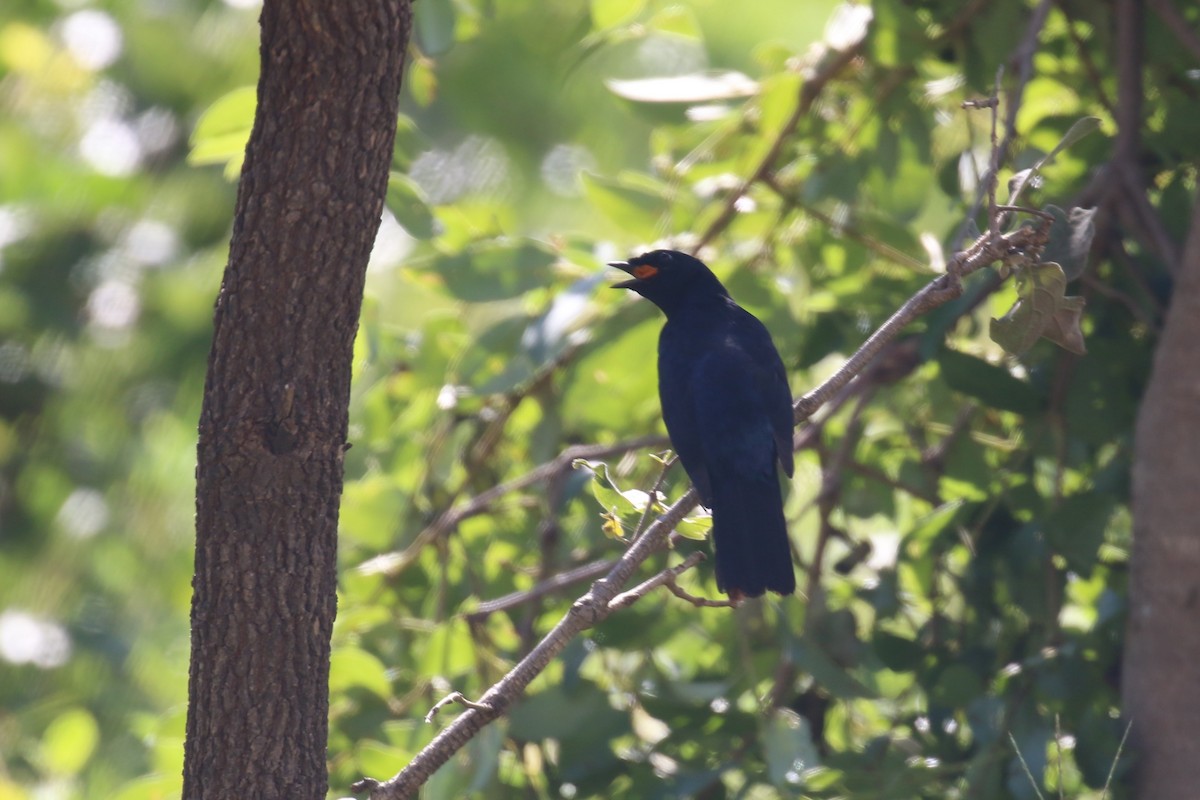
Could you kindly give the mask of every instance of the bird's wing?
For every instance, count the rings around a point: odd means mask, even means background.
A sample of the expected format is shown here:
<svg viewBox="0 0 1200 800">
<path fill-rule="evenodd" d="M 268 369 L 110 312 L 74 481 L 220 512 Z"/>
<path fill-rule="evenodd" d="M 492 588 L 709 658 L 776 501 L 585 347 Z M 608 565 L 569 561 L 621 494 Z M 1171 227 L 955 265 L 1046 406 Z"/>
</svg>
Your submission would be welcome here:
<svg viewBox="0 0 1200 800">
<path fill-rule="evenodd" d="M 709 471 L 714 474 L 753 475 L 757 477 L 774 476 L 779 447 L 775 439 L 774 424 L 763 391 L 763 385 L 770 382 L 769 374 L 751 353 L 738 346 L 723 346 L 713 350 L 701 358 L 695 371 L 690 394 L 697 425 L 704 435 L 701 444 Z M 790 458 L 790 445 L 786 452 Z"/>
<path fill-rule="evenodd" d="M 749 372 L 764 415 L 769 421 L 775 444 L 776 455 L 786 474 L 792 476 L 794 469 L 793 447 L 794 413 L 786 369 L 766 327 L 756 318 L 739 307 L 734 330 L 734 336 L 739 348 L 746 354 L 751 365 Z"/>
</svg>

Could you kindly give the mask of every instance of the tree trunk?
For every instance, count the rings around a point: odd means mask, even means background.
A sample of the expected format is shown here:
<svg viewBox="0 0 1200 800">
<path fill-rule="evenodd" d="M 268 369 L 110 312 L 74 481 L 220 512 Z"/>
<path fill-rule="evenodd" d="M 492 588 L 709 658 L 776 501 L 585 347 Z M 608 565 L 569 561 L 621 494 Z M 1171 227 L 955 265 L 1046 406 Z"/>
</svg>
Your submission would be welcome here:
<svg viewBox="0 0 1200 800">
<path fill-rule="evenodd" d="M 215 309 L 214 333 L 199 428 L 197 480 L 197 530 L 189 694 L 183 794 L 185 798 L 324 798 L 327 790 L 326 754 L 330 638 L 336 603 L 336 534 L 346 440 L 352 352 L 367 262 L 380 219 L 392 153 L 403 59 L 410 31 L 411 7 L 405 0 L 340 0 L 336 3 L 266 0 L 261 17 L 262 39 L 258 107 L 240 183 L 229 261 Z"/>
<path fill-rule="evenodd" d="M 1125 713 L 1133 721 L 1131 740 L 1137 760 L 1138 797 L 1148 800 L 1191 800 L 1197 796 L 1196 774 L 1200 763 L 1200 363 L 1197 359 L 1197 345 L 1200 341 L 1200 200 L 1197 196 L 1188 241 L 1176 273 L 1170 309 L 1155 356 L 1152 377 L 1138 414 L 1133 479 L 1134 545 L 1132 557 L 1128 631 L 1122 672 Z"/>
</svg>

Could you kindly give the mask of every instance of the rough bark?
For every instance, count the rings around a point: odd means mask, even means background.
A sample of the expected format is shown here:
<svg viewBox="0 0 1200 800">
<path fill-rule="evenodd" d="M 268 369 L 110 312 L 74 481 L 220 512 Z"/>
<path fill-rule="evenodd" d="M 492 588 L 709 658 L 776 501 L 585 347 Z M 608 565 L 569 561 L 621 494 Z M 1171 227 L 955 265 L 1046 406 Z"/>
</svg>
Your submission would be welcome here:
<svg viewBox="0 0 1200 800">
<path fill-rule="evenodd" d="M 262 11 L 262 62 L 257 111 L 238 194 L 230 257 L 215 309 L 214 335 L 200 421 L 197 478 L 197 527 L 189 696 L 183 794 L 186 798 L 325 798 L 327 788 L 326 755 L 330 638 L 336 603 L 336 533 L 346 440 L 352 352 L 368 258 L 379 223 L 394 140 L 402 65 L 410 28 L 410 4 L 405 0 L 342 0 L 337 3 L 267 0 Z"/>
<path fill-rule="evenodd" d="M 1200 196 L 1194 207 L 1189 238 L 1177 271 L 1171 305 L 1156 352 L 1151 380 L 1138 414 L 1133 479 L 1134 546 L 1132 555 L 1129 618 L 1122 675 L 1125 713 L 1132 720 L 1131 741 L 1136 755 L 1138 796 L 1150 800 L 1190 800 L 1197 796 L 1196 771 L 1200 761 L 1200 484 L 1200 363 L 1197 359 L 1197 345 L 1200 341 Z"/>
</svg>

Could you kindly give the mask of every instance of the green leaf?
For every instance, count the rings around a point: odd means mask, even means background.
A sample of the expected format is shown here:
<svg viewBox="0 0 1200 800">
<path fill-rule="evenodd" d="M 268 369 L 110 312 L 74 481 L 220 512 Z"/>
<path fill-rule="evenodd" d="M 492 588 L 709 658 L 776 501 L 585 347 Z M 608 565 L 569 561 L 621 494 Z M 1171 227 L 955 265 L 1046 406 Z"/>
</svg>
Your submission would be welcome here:
<svg viewBox="0 0 1200 800">
<path fill-rule="evenodd" d="M 439 624 L 430 637 L 426 640 L 424 656 L 420 663 L 421 674 L 433 676 L 455 676 L 470 672 L 475 665 L 475 648 L 467 624 L 459 617 Z"/>
<path fill-rule="evenodd" d="M 434 236 L 434 217 L 419 187 L 406 175 L 393 171 L 389 176 L 386 198 L 386 205 L 401 226 L 413 237 L 419 239 L 428 239 Z"/>
<path fill-rule="evenodd" d="M 330 692 L 341 692 L 353 687 L 361 687 L 384 699 L 392 696 L 391 687 L 384 664 L 373 654 L 352 645 L 346 645 L 333 648 L 330 667 Z"/>
<path fill-rule="evenodd" d="M 873 649 L 880 660 L 887 668 L 897 672 L 909 672 L 914 670 L 921 662 L 924 652 L 916 640 L 881 631 L 875 634 L 872 643 Z"/>
<path fill-rule="evenodd" d="M 979 673 L 964 664 L 952 663 L 941 671 L 930 691 L 930 701 L 952 708 L 960 708 L 964 707 L 983 692 L 984 685 Z"/>
<path fill-rule="evenodd" d="M 1087 265 L 1087 260 L 1095 233 L 1094 219 L 1097 209 L 1093 208 L 1085 209 L 1076 207 L 1067 212 L 1055 205 L 1047 205 L 1044 210 L 1054 216 L 1055 220 L 1051 225 L 1048 242 L 1041 256 L 1042 261 L 1059 263 L 1062 267 L 1065 277 L 1068 282 L 1076 279 L 1082 275 Z"/>
<path fill-rule="evenodd" d="M 826 691 L 835 697 L 843 699 L 876 697 L 877 693 L 865 685 L 832 659 L 828 653 L 817 643 L 807 637 L 803 640 L 792 642 L 791 647 L 793 660 L 800 669 L 812 676 L 813 680 Z"/>
<path fill-rule="evenodd" d="M 70 776 L 78 774 L 91 758 L 99 741 L 99 726 L 92 714 L 84 708 L 73 708 L 61 714 L 50 723 L 43 735 L 40 748 L 41 761 L 47 771 L 59 776 Z"/>
<path fill-rule="evenodd" d="M 1086 492 L 1070 496 L 1063 501 L 1045 518 L 1044 529 L 1048 542 L 1052 548 L 1066 559 L 1068 567 L 1084 576 L 1090 575 L 1097 561 L 1109 522 L 1116 509 L 1116 498 L 1110 493 Z"/>
<path fill-rule="evenodd" d="M 202 113 L 191 136 L 191 149 L 187 161 L 193 165 L 226 164 L 225 174 L 228 179 L 236 178 L 241 168 L 247 143 L 253 126 L 257 99 L 257 90 L 255 86 L 243 86 L 229 92 L 216 100 Z"/>
<path fill-rule="evenodd" d="M 257 90 L 255 85 L 246 85 L 230 91 L 213 102 L 200 116 L 192 135 L 192 143 L 214 137 L 234 133 L 245 134 L 247 138 L 253 124 L 256 106 Z"/>
<path fill-rule="evenodd" d="M 590 0 L 590 11 L 594 30 L 602 30 L 616 27 L 630 21 L 639 15 L 645 6 L 647 0 Z"/>
<path fill-rule="evenodd" d="M 1035 318 L 1033 304 L 1019 299 L 1010 310 L 1001 318 L 992 318 L 989 328 L 990 338 L 1011 354 L 1021 355 L 1028 351 L 1042 335 L 1042 324 Z"/>
<path fill-rule="evenodd" d="M 962 500 L 944 503 L 917 520 L 904 538 L 905 552 L 910 559 L 921 561 L 929 560 L 929 551 L 943 531 L 956 523 L 956 519 L 962 509 Z"/>
<path fill-rule="evenodd" d="M 563 417 L 586 430 L 622 430 L 632 434 L 631 426 L 646 425 L 660 415 L 656 386 L 656 371 L 653 365 L 656 341 L 661 323 L 658 319 L 648 317 L 640 323 L 631 326 L 628 319 L 614 319 L 594 328 L 593 341 L 581 357 L 569 366 L 565 376 L 562 404 Z"/>
<path fill-rule="evenodd" d="M 585 173 L 581 177 L 585 196 L 593 207 L 628 234 L 632 240 L 651 241 L 659 238 L 663 229 L 661 224 L 670 207 L 664 190 L 655 190 L 624 177 L 614 179 Z"/>
<path fill-rule="evenodd" d="M 913 63 L 927 44 L 924 29 L 914 10 L 898 0 L 881 0 L 871 4 L 874 14 L 874 19 L 870 27 L 869 38 L 870 52 L 881 66 L 893 67 Z"/>
<path fill-rule="evenodd" d="M 235 166 L 239 171 L 244 158 L 244 154 L 250 131 L 248 130 L 207 137 L 201 140 L 193 140 L 193 145 L 188 158 L 189 163 L 198 166 L 225 164 L 231 168 Z M 229 169 L 225 173 L 229 178 Z"/>
<path fill-rule="evenodd" d="M 1061 265 L 1049 262 L 1022 269 L 1017 275 L 1018 301 L 1002 318 L 991 320 L 990 333 L 992 339 L 1014 355 L 1021 355 L 1031 347 L 1039 337 L 1045 337 L 1071 352 L 1084 354 L 1086 350 L 1081 326 L 1084 298 L 1065 296 L 1066 278 Z"/>
<path fill-rule="evenodd" d="M 1024 414 L 1034 414 L 1042 408 L 1042 399 L 1036 390 L 1028 384 L 1016 378 L 1005 369 L 976 357 L 953 350 L 947 347 L 940 352 L 937 358 L 942 378 L 951 388 L 978 399 L 993 408 Z"/>
<path fill-rule="evenodd" d="M 649 28 L 660 33 L 672 35 L 688 39 L 699 40 L 703 37 L 702 29 L 692 9 L 682 5 L 670 5 L 655 13 L 648 23 Z"/>
<path fill-rule="evenodd" d="M 511 242 L 498 240 L 475 245 L 459 253 L 438 256 L 424 265 L 441 276 L 450 292 L 460 299 L 472 302 L 492 301 L 516 297 L 528 291 L 546 286 L 552 279 L 551 267 L 557 258 L 544 244 L 529 241 Z"/>
<path fill-rule="evenodd" d="M 636 525 L 644 514 L 650 498 L 648 493 L 639 489 L 621 490 L 609 474 L 607 463 L 578 459 L 573 464 L 574 469 L 585 468 L 592 471 L 592 494 L 601 507 L 608 521 L 606 531 L 617 538 L 624 538 L 624 528 Z M 688 519 L 686 537 L 704 539 L 702 532 L 711 526 L 711 520 L 705 525 L 703 518 L 698 515 Z M 664 508 L 659 497 L 654 500 L 652 512 L 661 512 Z"/>
<path fill-rule="evenodd" d="M 793 791 L 803 787 L 805 773 L 820 766 L 820 759 L 814 743 L 808 721 L 790 709 L 776 708 L 767 722 L 763 735 L 764 755 L 770 780 L 778 788 Z"/>
<path fill-rule="evenodd" d="M 405 72 L 404 81 L 413 99 L 420 106 L 427 109 L 437 97 L 438 79 L 431 60 L 420 58 L 410 60 Z"/>
<path fill-rule="evenodd" d="M 802 78 L 798 73 L 786 72 L 769 77 L 762 84 L 762 88 L 758 103 L 760 111 L 759 125 L 760 137 L 772 140 L 780 134 L 798 104 L 802 82 Z"/>
<path fill-rule="evenodd" d="M 494 778 L 504 746 L 507 740 L 507 726 L 504 720 L 500 720 L 487 726 L 473 738 L 468 746 L 468 751 L 473 767 L 473 775 L 468 790 L 472 795 L 485 790 Z"/>
<path fill-rule="evenodd" d="M 909 136 L 895 137 L 895 160 L 871 164 L 867 172 L 867 183 L 869 188 L 880 200 L 880 210 L 891 215 L 902 224 L 909 224 L 927 205 L 930 195 L 934 193 L 934 175 L 924 165 L 918 144 Z M 881 144 L 894 140 L 889 131 L 881 134 Z"/>
<path fill-rule="evenodd" d="M 426 55 L 438 55 L 444 53 L 453 46 L 455 39 L 454 35 L 457 15 L 453 0 L 422 0 L 414 5 L 414 32 L 419 47 Z"/>
<path fill-rule="evenodd" d="M 339 534 L 348 540 L 375 550 L 385 550 L 393 543 L 395 520 L 399 519 L 407 505 L 405 496 L 392 476 L 375 472 L 345 483 L 343 505 L 339 523 Z"/>
<path fill-rule="evenodd" d="M 607 695 L 589 683 L 583 683 L 575 691 L 566 691 L 562 686 L 554 686 L 530 696 L 514 709 L 510 716 L 510 735 L 518 740 L 539 741 L 546 739 L 564 739 L 583 736 L 592 739 L 594 734 L 602 738 L 606 732 L 614 732 L 628 725 L 627 717 L 611 707 Z"/>
<path fill-rule="evenodd" d="M 1042 332 L 1044 337 L 1066 350 L 1079 355 L 1085 355 L 1087 351 L 1081 325 L 1085 302 L 1084 298 L 1073 296 L 1062 298 L 1062 302 L 1048 320 Z"/>
<path fill-rule="evenodd" d="M 404 114 L 399 114 L 397 121 L 397 130 L 393 148 L 393 154 L 392 165 L 393 169 L 402 173 L 408 173 L 414 160 L 429 147 L 428 143 L 422 135 L 415 121 Z"/>
<path fill-rule="evenodd" d="M 1044 167 L 1050 164 L 1059 153 L 1079 140 L 1099 128 L 1101 121 L 1098 117 L 1088 116 L 1080 119 L 1073 123 L 1054 148 L 1037 162 L 1034 166 L 1016 173 L 1009 181 L 1010 195 L 1007 205 L 1017 205 L 1023 192 Z M 1057 86 L 1055 82 L 1047 80 L 1035 80 L 1029 85 L 1042 84 Z M 1019 127 L 1024 130 L 1026 126 L 1018 122 Z M 1026 110 L 1023 106 L 1022 113 Z"/>
<path fill-rule="evenodd" d="M 675 530 L 679 535 L 692 540 L 703 540 L 707 538 L 712 528 L 712 513 L 700 506 L 695 512 L 685 517 L 676 525 Z"/>
<path fill-rule="evenodd" d="M 368 739 L 360 742 L 355 746 L 355 756 L 356 766 L 364 775 L 383 775 L 394 774 L 400 765 L 406 764 L 414 754 L 406 748 L 390 746 L 381 742 Z"/>
</svg>

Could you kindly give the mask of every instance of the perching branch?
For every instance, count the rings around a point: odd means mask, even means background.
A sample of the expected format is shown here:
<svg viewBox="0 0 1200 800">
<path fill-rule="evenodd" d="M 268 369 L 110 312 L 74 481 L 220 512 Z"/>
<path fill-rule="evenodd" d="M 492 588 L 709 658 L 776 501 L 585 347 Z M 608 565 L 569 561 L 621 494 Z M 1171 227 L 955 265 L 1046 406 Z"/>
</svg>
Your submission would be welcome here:
<svg viewBox="0 0 1200 800">
<path fill-rule="evenodd" d="M 946 273 L 930 282 L 912 297 L 873 333 L 833 376 L 797 400 L 794 405 L 797 421 L 805 419 L 826 402 L 835 393 L 863 371 L 889 343 L 895 340 L 902 329 L 916 318 L 959 297 L 962 292 L 961 278 L 995 262 L 1004 260 L 1013 254 L 1038 252 L 1045 245 L 1048 234 L 1048 226 L 1044 224 L 1032 227 L 1026 226 L 1002 235 L 985 234 L 968 249 L 956 254 L 949 262 Z"/>
</svg>

